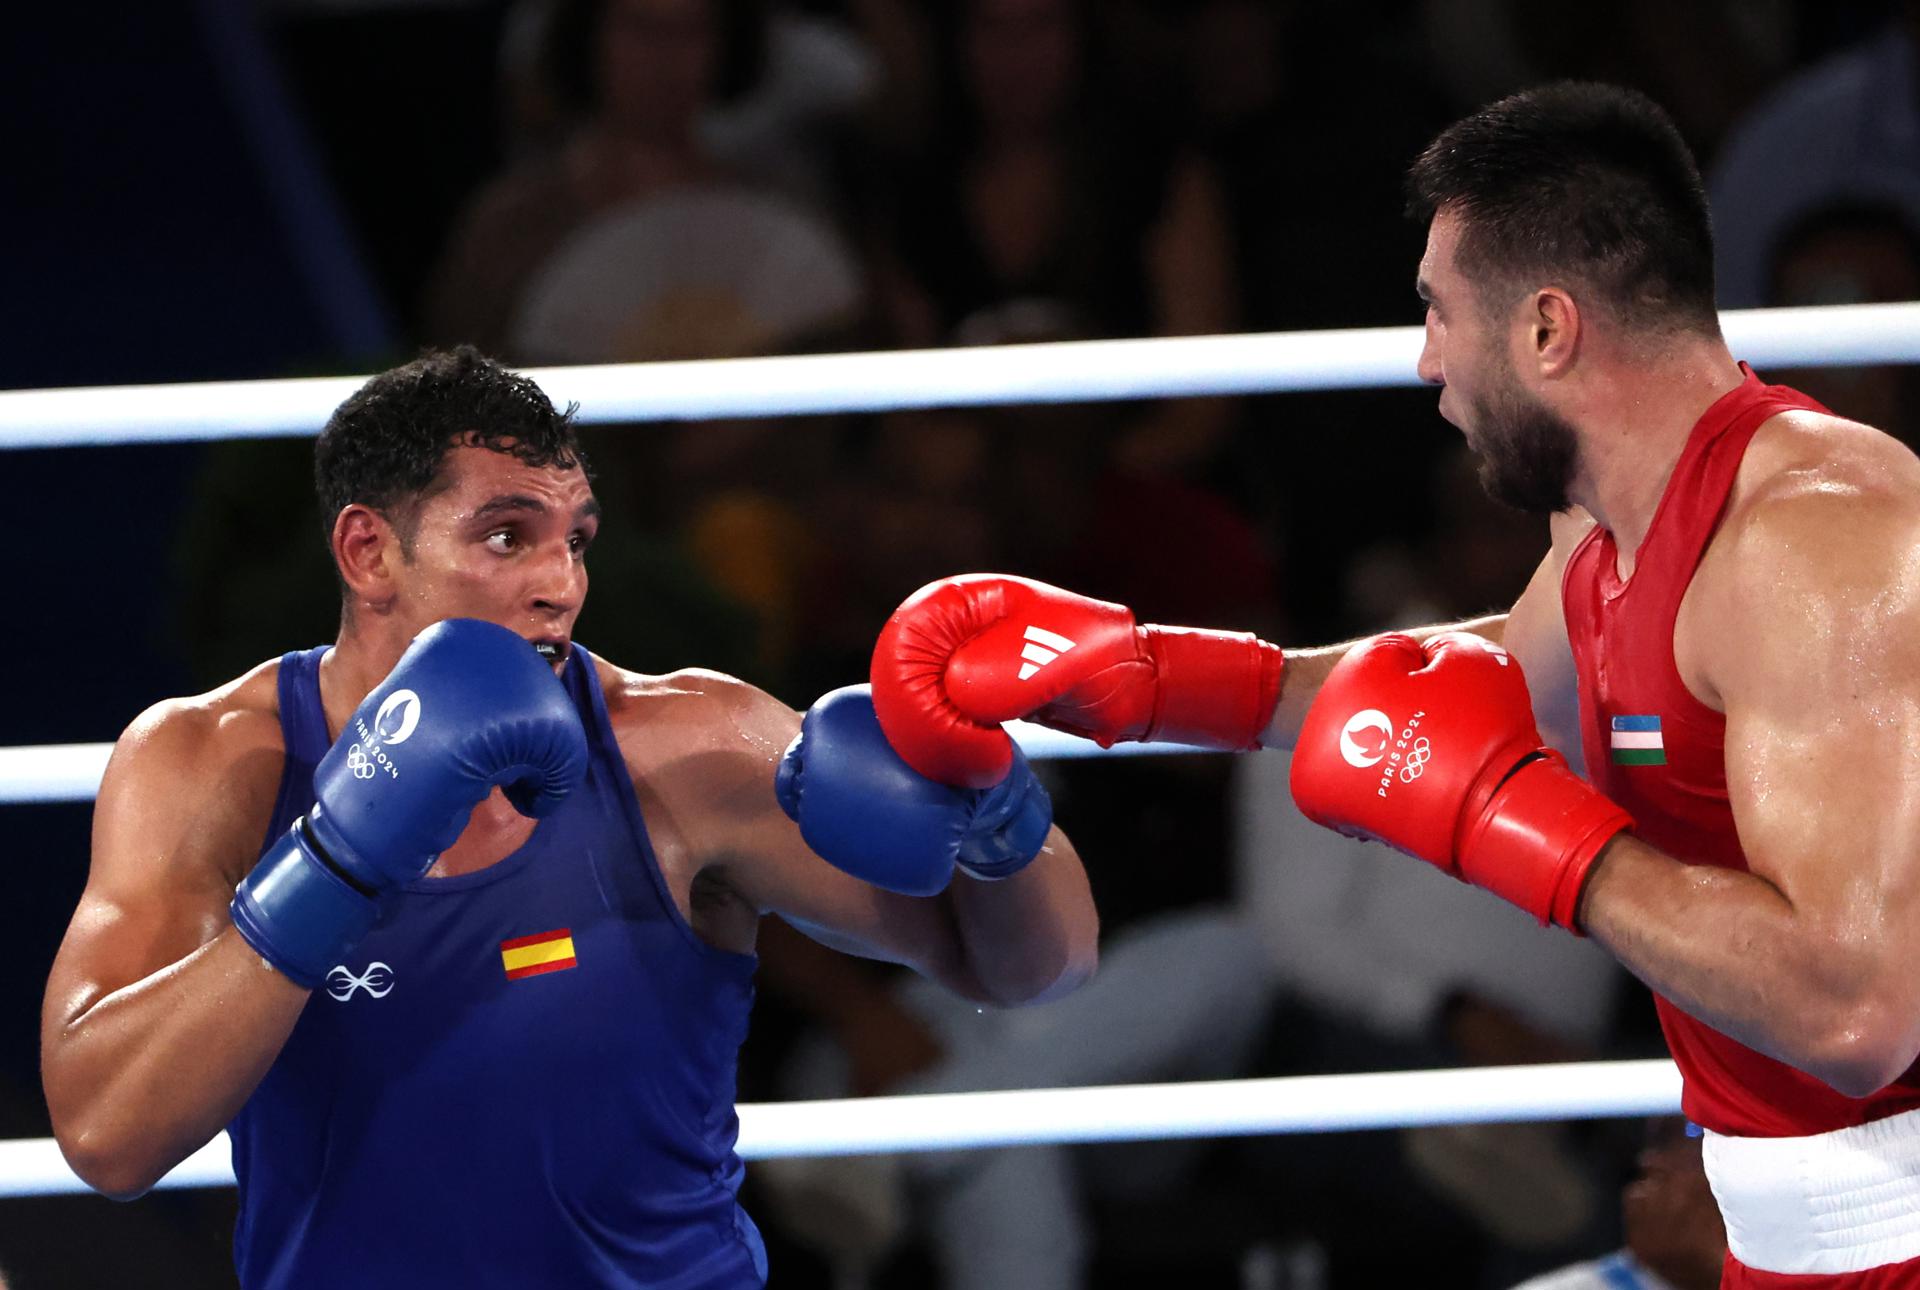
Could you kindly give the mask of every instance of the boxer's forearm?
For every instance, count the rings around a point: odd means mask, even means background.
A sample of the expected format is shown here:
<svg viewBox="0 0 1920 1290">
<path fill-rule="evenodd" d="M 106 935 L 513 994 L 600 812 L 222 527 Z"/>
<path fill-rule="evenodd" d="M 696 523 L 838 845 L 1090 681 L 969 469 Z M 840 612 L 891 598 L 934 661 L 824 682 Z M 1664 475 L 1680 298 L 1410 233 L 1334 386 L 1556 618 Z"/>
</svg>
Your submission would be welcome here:
<svg viewBox="0 0 1920 1290">
<path fill-rule="evenodd" d="M 1071 842 L 1055 828 L 1039 855 L 1026 868 L 999 882 L 985 882 L 957 873 L 949 890 L 960 951 L 970 972 L 990 999 L 1007 1006 L 1043 1002 L 1071 992 L 1091 975 L 1097 962 L 1098 919 L 1085 872 Z"/>
<path fill-rule="evenodd" d="M 1642 981 L 1690 1015 L 1749 1047 L 1805 1072 L 1850 1096 L 1863 1097 L 1890 1082 L 1911 1064 L 1920 1045 L 1920 1021 L 1915 1021 L 1904 982 L 1911 977 L 1905 954 L 1889 953 L 1865 930 L 1837 936 L 1792 902 L 1779 887 L 1756 874 L 1712 866 L 1683 864 L 1630 834 L 1621 834 L 1603 851 L 1580 897 L 1581 927 Z"/>
<path fill-rule="evenodd" d="M 1292 750 L 1297 742 L 1302 723 L 1327 676 L 1350 648 L 1361 642 L 1357 640 L 1330 646 L 1287 651 L 1283 686 L 1279 702 L 1260 742 L 1263 748 Z M 1401 630 L 1401 634 L 1420 640 L 1448 631 L 1468 631 L 1497 643 L 1501 642 L 1507 615 L 1494 615 L 1463 621 Z"/>
<path fill-rule="evenodd" d="M 90 1186 L 118 1199 L 139 1195 L 232 1120 L 278 1056 L 310 994 L 267 964 L 230 926 L 184 959 L 144 979 L 100 997 L 57 1028 L 49 1028 L 43 1048 L 43 1080 L 58 1142 L 71 1165 Z"/>
</svg>

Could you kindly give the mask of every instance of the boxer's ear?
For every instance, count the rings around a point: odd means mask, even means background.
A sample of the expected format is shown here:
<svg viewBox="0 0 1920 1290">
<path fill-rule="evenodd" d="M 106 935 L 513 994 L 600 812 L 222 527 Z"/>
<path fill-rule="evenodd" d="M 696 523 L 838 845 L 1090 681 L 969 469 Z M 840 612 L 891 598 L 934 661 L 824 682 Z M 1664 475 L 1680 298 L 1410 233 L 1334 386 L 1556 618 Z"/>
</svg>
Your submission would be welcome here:
<svg viewBox="0 0 1920 1290">
<path fill-rule="evenodd" d="M 1567 375 L 1572 371 L 1584 337 L 1585 318 L 1580 306 L 1571 293 L 1561 287 L 1548 287 L 1535 292 L 1530 300 L 1525 321 L 1529 357 L 1541 380 L 1550 380 Z"/>
<path fill-rule="evenodd" d="M 330 544 L 336 565 L 351 605 L 381 612 L 393 603 L 397 593 L 395 573 L 407 555 L 401 537 L 387 516 L 369 506 L 355 504 L 344 507 L 334 521 Z"/>
</svg>

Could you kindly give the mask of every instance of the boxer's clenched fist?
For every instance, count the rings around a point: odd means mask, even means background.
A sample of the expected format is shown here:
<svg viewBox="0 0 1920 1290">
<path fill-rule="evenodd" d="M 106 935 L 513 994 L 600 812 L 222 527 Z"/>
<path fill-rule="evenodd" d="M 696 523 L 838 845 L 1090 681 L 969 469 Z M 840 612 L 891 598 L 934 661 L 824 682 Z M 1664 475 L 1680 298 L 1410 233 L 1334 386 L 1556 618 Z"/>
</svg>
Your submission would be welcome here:
<svg viewBox="0 0 1920 1290">
<path fill-rule="evenodd" d="M 947 888 L 956 867 L 974 877 L 993 881 L 1013 875 L 1032 861 L 1044 846 L 1053 820 L 1048 795 L 1016 748 L 1010 772 L 991 789 L 971 790 L 936 782 L 912 769 L 887 742 L 878 725 L 867 685 L 833 690 L 813 705 L 776 771 L 775 792 L 782 809 L 798 823 L 809 848 L 833 865 L 877 886 L 906 895 L 927 896 Z"/>
<path fill-rule="evenodd" d="M 1499 646 L 1467 633 L 1448 632 L 1422 642 L 1396 633 L 1354 646 L 1329 674 L 1306 717 L 1294 755 L 1290 781 L 1297 803 L 1308 818 L 1344 834 L 1381 841 L 1511 901 L 1543 922 L 1573 928 L 1581 886 L 1605 842 L 1633 823 L 1627 813 L 1574 774 L 1559 753 L 1543 746 L 1520 665 Z"/>
<path fill-rule="evenodd" d="M 1279 648 L 1246 634 L 1136 624 L 1132 611 L 1025 578 L 975 573 L 931 583 L 907 599 L 889 619 L 877 642 L 871 672 L 875 706 L 888 739 L 910 765 L 941 782 L 976 787 L 995 785 L 1007 772 L 1013 750 L 1001 723 L 1023 717 L 1107 745 L 1123 741 L 1163 741 L 1226 750 L 1254 749 L 1278 702 L 1284 659 Z"/>
<path fill-rule="evenodd" d="M 364 699 L 314 773 L 315 806 L 265 853 L 237 890 L 231 905 L 232 922 L 261 956 L 296 983 L 311 987 L 374 925 L 382 895 L 419 878 L 462 833 L 474 808 L 498 785 L 521 813 L 537 817 L 550 813 L 585 776 L 587 741 L 578 713 L 549 664 L 520 635 L 492 623 L 456 618 L 421 631 L 385 679 Z"/>
</svg>

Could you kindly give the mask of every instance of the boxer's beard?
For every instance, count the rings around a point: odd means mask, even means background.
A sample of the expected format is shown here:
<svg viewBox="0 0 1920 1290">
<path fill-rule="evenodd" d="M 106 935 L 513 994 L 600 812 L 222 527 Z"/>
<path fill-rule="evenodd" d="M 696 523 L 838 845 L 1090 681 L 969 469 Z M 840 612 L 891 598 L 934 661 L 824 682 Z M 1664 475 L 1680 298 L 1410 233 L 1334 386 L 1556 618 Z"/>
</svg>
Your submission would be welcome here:
<svg viewBox="0 0 1920 1290">
<path fill-rule="evenodd" d="M 1479 459 L 1479 477 L 1485 491 L 1497 502 L 1529 514 L 1549 514 L 1566 510 L 1571 504 L 1569 492 L 1578 465 L 1578 444 L 1572 425 L 1519 388 L 1509 373 L 1490 394 L 1472 403 L 1472 431 L 1466 438 Z"/>
</svg>

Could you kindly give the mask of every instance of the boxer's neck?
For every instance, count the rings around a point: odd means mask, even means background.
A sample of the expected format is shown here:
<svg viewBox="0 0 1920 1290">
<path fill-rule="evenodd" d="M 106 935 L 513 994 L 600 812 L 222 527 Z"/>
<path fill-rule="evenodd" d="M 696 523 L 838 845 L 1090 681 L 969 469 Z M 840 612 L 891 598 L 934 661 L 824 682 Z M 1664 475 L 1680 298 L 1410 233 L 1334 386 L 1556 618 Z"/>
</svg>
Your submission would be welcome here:
<svg viewBox="0 0 1920 1290">
<path fill-rule="evenodd" d="M 386 639 L 393 634 L 377 629 L 370 631 L 350 620 L 344 622 L 334 647 L 323 656 L 319 665 L 318 682 L 330 740 L 340 735 L 349 716 L 397 663 L 408 642 L 402 639 Z"/>
<path fill-rule="evenodd" d="M 1630 573 L 1631 558 L 1645 538 L 1673 470 L 1699 420 L 1714 403 L 1740 385 L 1745 377 L 1723 341 L 1716 336 L 1677 343 L 1657 356 L 1612 364 L 1591 379 L 1578 405 L 1568 412 L 1580 441 L 1580 469 L 1570 491 L 1573 500 L 1613 534 L 1624 574 Z"/>
</svg>

